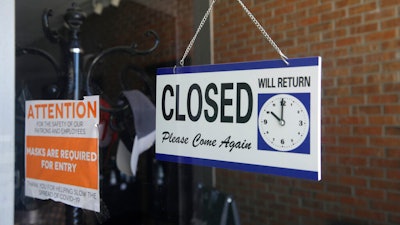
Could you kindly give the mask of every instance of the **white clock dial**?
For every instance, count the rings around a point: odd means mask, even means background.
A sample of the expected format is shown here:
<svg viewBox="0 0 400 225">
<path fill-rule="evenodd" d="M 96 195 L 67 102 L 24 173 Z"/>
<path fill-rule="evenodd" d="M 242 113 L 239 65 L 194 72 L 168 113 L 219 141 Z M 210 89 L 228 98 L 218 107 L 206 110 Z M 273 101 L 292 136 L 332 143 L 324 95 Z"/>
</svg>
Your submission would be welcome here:
<svg viewBox="0 0 400 225">
<path fill-rule="evenodd" d="M 266 144 L 278 151 L 290 151 L 299 147 L 305 140 L 308 134 L 310 125 L 309 122 L 309 116 L 307 110 L 301 101 L 293 95 L 285 94 L 277 94 L 268 99 L 262 106 L 259 113 L 258 122 L 259 132 Z"/>
</svg>

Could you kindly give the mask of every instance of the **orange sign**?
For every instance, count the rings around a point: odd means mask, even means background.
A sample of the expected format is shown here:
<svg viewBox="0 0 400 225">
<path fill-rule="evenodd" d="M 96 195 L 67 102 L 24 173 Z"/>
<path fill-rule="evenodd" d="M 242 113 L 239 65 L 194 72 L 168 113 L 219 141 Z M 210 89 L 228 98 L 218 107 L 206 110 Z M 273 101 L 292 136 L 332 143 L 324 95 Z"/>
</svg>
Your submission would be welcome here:
<svg viewBox="0 0 400 225">
<path fill-rule="evenodd" d="M 96 211 L 100 211 L 99 204 L 99 137 L 98 127 L 99 119 L 99 96 L 90 96 L 81 101 L 69 100 L 43 100 L 27 101 L 26 106 L 27 111 L 25 119 L 25 145 L 26 195 L 32 197 L 42 199 L 50 199 L 74 206 Z"/>
<path fill-rule="evenodd" d="M 98 189 L 98 173 L 99 169 L 97 152 L 98 150 L 98 141 L 94 138 L 76 138 L 54 137 L 26 136 L 26 177 L 41 180 L 43 180 L 72 185 L 79 186 L 87 188 Z"/>
</svg>

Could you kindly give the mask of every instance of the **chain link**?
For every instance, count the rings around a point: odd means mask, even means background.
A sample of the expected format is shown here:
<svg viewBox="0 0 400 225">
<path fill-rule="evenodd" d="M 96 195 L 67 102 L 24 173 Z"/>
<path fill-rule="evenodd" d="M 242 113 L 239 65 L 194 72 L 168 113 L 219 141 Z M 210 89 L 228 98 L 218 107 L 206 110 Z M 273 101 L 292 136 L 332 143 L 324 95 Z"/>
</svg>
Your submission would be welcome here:
<svg viewBox="0 0 400 225">
<path fill-rule="evenodd" d="M 241 0 L 237 0 L 237 2 L 241 5 L 243 9 L 253 22 L 263 35 L 277 52 L 281 57 L 282 60 L 289 66 L 288 57 L 285 56 L 277 45 L 265 30 L 258 21 L 255 17 L 248 9 L 243 3 Z"/>
<path fill-rule="evenodd" d="M 213 0 L 210 5 L 203 18 L 200 23 L 200 24 L 195 33 L 189 44 L 186 49 L 182 58 L 180 61 L 180 65 L 183 66 L 184 66 L 184 61 L 193 45 L 200 31 L 204 25 L 212 10 L 213 6 L 216 1 L 217 0 Z"/>
<path fill-rule="evenodd" d="M 261 25 L 255 17 L 248 9 L 243 3 L 241 0 L 237 0 L 237 1 L 241 6 L 246 13 L 262 34 L 268 41 L 277 52 L 280 56 L 283 61 L 289 66 L 288 57 L 285 56 L 277 45 Z M 211 12 L 216 0 L 213 0 L 210 5 L 199 25 L 193 37 L 189 43 L 185 51 L 183 56 L 180 61 L 180 65 L 184 67 L 184 61 L 189 53 L 200 31 L 204 25 Z"/>
</svg>

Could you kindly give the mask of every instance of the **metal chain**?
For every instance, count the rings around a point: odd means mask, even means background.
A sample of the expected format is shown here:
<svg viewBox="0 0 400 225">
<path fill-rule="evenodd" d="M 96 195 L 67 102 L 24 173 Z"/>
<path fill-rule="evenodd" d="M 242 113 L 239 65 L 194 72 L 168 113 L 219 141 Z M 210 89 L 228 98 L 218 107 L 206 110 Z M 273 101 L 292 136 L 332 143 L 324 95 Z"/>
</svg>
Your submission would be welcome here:
<svg viewBox="0 0 400 225">
<path fill-rule="evenodd" d="M 257 20 L 254 16 L 243 3 L 241 0 L 237 0 L 237 2 L 241 5 L 243 9 L 247 14 L 260 31 L 263 35 L 269 42 L 272 46 L 277 52 L 281 57 L 282 60 L 289 66 L 288 57 L 285 56 L 280 49 L 276 44 L 265 30 Z"/>
<path fill-rule="evenodd" d="M 243 9 L 263 35 L 277 52 L 280 56 L 283 61 L 289 66 L 288 57 L 284 55 L 280 49 L 265 30 L 254 16 L 243 3 L 241 0 L 237 0 L 237 2 L 241 5 Z M 189 53 L 191 48 L 192 48 L 195 41 L 200 31 L 201 30 L 210 14 L 214 4 L 217 0 L 213 0 L 200 23 L 200 24 L 195 33 L 193 37 L 187 47 L 181 60 L 180 61 L 180 65 L 184 67 L 184 61 L 187 56 Z"/>
<path fill-rule="evenodd" d="M 186 49 L 182 58 L 180 61 L 180 65 L 183 66 L 184 66 L 184 61 L 193 45 L 200 31 L 204 25 L 209 15 L 210 14 L 214 4 L 216 1 L 217 0 L 213 0 L 209 7 L 200 23 L 199 28 L 198 26 L 197 30 L 194 35 Z"/>
</svg>

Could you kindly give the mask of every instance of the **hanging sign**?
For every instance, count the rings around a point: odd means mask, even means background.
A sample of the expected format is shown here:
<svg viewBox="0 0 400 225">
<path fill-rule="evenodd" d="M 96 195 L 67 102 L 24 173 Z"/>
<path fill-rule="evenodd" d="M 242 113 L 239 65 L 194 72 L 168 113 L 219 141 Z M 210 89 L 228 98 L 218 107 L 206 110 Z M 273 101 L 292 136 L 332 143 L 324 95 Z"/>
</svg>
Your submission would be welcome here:
<svg viewBox="0 0 400 225">
<path fill-rule="evenodd" d="M 99 134 L 98 127 L 100 114 L 99 111 L 99 96 L 84 97 L 84 100 L 35 100 L 26 102 L 25 129 L 25 194 L 31 197 L 45 200 L 50 199 L 64 203 L 73 206 L 100 212 L 99 181 Z"/>
<path fill-rule="evenodd" d="M 161 160 L 232 169 L 316 180 L 321 180 L 321 57 L 316 57 L 307 58 L 289 59 L 289 66 L 280 60 L 171 68 L 159 68 L 157 76 L 156 125 L 156 157 Z"/>
</svg>

